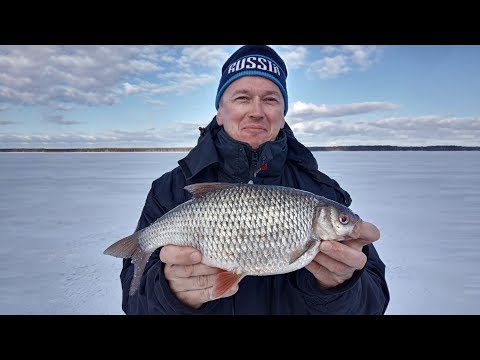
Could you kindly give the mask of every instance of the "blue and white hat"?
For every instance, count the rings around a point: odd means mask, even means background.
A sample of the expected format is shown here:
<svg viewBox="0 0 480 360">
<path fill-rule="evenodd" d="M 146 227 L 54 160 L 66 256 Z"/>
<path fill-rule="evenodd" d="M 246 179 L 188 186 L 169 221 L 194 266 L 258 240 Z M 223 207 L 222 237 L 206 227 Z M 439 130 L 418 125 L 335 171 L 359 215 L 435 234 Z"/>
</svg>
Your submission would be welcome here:
<svg viewBox="0 0 480 360">
<path fill-rule="evenodd" d="M 218 88 L 215 102 L 215 106 L 218 111 L 220 99 L 226 88 L 234 81 L 244 76 L 262 76 L 274 82 L 279 88 L 283 96 L 285 105 L 284 110 L 284 115 L 286 115 L 288 108 L 288 97 L 286 85 L 287 71 L 285 63 L 273 49 L 265 45 L 245 45 L 232 54 L 222 67 L 222 76 Z"/>
</svg>

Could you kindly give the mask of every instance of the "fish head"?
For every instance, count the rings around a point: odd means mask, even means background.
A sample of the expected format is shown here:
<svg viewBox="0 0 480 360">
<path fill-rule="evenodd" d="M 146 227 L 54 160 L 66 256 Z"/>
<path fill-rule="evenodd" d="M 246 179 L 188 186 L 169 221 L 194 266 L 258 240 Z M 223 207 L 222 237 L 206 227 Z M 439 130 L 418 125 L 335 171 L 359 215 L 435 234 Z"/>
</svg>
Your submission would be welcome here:
<svg viewBox="0 0 480 360">
<path fill-rule="evenodd" d="M 316 208 L 312 226 L 314 235 L 319 240 L 333 240 L 340 241 L 354 239 L 358 238 L 360 234 L 360 227 L 362 222 L 362 218 L 347 207 L 339 203 L 332 201 L 320 201 Z"/>
</svg>

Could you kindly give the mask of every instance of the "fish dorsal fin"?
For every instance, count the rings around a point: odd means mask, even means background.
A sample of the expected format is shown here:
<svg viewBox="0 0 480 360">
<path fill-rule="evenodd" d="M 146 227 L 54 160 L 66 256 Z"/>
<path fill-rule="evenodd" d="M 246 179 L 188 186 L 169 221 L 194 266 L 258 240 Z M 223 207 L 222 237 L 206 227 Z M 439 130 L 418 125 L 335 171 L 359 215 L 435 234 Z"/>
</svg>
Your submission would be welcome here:
<svg viewBox="0 0 480 360">
<path fill-rule="evenodd" d="M 290 259 L 289 264 L 293 264 L 296 261 L 309 250 L 317 243 L 318 243 L 318 241 L 312 238 L 310 239 L 309 239 L 303 248 L 295 251 L 292 253 Z"/>
<path fill-rule="evenodd" d="M 217 182 L 219 183 L 211 182 L 207 182 L 205 183 L 198 183 L 185 186 L 184 188 L 192 194 L 194 198 L 201 197 L 206 195 L 217 190 L 225 189 L 237 186 L 236 184 L 228 183 L 223 183 Z"/>
</svg>

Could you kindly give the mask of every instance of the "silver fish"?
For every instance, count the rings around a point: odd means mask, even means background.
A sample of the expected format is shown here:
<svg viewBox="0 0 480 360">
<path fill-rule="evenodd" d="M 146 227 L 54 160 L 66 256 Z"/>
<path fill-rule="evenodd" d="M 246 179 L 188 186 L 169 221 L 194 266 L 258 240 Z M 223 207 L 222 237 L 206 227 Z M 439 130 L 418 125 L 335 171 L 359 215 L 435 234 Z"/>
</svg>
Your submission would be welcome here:
<svg viewBox="0 0 480 360">
<path fill-rule="evenodd" d="M 134 265 L 134 275 L 130 289 L 131 296 L 138 289 L 143 271 L 151 253 L 160 247 L 169 244 L 194 247 L 203 253 L 202 262 L 208 266 L 217 267 L 226 270 L 217 275 L 213 291 L 214 296 L 220 296 L 247 275 L 270 275 L 290 272 L 302 268 L 311 262 L 318 252 L 321 239 L 339 241 L 358 238 L 362 220 L 346 206 L 312 193 L 287 187 L 267 185 L 220 183 L 199 183 L 184 187 L 193 195 L 191 199 L 179 205 L 165 214 L 147 227 L 114 243 L 105 250 L 104 254 L 122 258 L 131 258 Z"/>
</svg>

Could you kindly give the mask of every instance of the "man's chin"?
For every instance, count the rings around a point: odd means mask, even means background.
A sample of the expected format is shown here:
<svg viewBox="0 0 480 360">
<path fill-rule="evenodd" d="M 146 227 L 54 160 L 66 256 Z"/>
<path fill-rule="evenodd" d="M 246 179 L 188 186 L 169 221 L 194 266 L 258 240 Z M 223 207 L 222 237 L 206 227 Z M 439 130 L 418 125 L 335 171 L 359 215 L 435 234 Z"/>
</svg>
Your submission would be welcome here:
<svg viewBox="0 0 480 360">
<path fill-rule="evenodd" d="M 251 145 L 253 148 L 258 147 L 269 140 L 266 136 L 266 132 L 263 130 L 250 129 L 248 130 L 244 130 L 242 133 L 242 141 L 247 143 Z"/>
<path fill-rule="evenodd" d="M 269 140 L 263 140 L 255 139 L 251 137 L 249 138 L 244 138 L 244 139 L 240 141 L 242 141 L 250 145 L 254 150 L 258 149 L 261 145 L 267 141 Z"/>
</svg>

